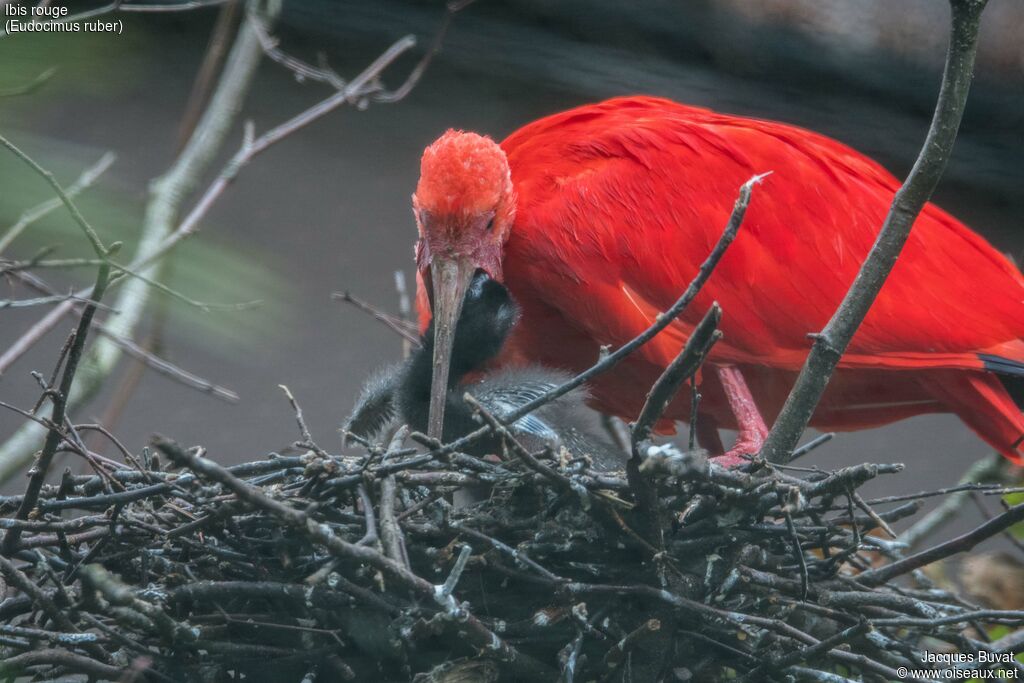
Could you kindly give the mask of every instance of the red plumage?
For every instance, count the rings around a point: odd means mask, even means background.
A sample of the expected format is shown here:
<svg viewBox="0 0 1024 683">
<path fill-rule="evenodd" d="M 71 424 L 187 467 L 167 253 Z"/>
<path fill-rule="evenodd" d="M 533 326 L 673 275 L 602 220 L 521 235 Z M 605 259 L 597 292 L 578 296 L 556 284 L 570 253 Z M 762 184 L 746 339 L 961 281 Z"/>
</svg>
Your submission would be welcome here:
<svg viewBox="0 0 1024 683">
<path fill-rule="evenodd" d="M 514 207 L 498 245 L 499 276 L 522 306 L 522 318 L 502 357 L 505 364 L 527 360 L 579 372 L 596 361 L 601 344 L 617 347 L 637 335 L 677 299 L 721 235 L 740 185 L 753 175 L 771 172 L 755 191 L 742 230 L 696 300 L 679 320 L 590 387 L 596 408 L 634 419 L 652 382 L 678 352 L 692 328 L 714 300 L 723 306 L 722 338 L 708 360 L 713 365 L 737 367 L 769 424 L 778 412 L 811 346 L 807 335 L 823 328 L 847 291 L 881 227 L 899 181 L 869 158 L 831 139 L 790 125 L 721 114 L 650 97 L 629 97 L 581 107 L 527 124 L 500 144 L 511 172 Z M 1021 463 L 1024 416 L 988 366 L 1024 374 L 1024 278 L 1016 267 L 979 236 L 933 204 L 925 206 L 897 264 L 839 366 L 811 424 L 829 430 L 859 429 L 929 412 L 953 412 L 1002 454 Z M 703 373 L 701 416 L 707 426 L 734 428 L 738 426 L 717 375 Z M 426 173 L 417 191 L 418 205 L 429 209 L 431 193 L 444 194 Z M 433 222 L 420 220 L 421 242 L 442 249 Z M 681 394 L 665 418 L 688 419 L 690 398 Z M 421 312 L 430 309 L 421 285 Z"/>
</svg>

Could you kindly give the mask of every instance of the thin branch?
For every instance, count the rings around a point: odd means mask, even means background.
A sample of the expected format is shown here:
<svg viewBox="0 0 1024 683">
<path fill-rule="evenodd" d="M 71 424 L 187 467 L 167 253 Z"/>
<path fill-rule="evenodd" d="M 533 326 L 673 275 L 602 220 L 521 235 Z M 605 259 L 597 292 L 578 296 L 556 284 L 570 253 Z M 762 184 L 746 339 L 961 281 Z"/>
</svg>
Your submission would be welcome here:
<svg viewBox="0 0 1024 683">
<path fill-rule="evenodd" d="M 85 308 L 76 329 L 74 339 L 70 346 L 59 388 L 52 400 L 51 427 L 47 433 L 45 442 L 33 469 L 24 498 L 15 516 L 16 519 L 26 520 L 34 508 L 54 455 L 64 437 L 57 427 L 65 423 L 68 401 L 78 366 L 83 354 L 86 340 L 96 309 L 96 305 L 101 299 L 109 282 L 110 266 L 105 262 L 98 271 L 90 302 Z M 20 529 L 15 528 L 8 531 L 0 545 L 0 553 L 9 556 L 17 547 L 20 536 Z M 104 258 L 108 258 L 113 249 L 109 251 L 100 244 L 100 249 Z"/>
<path fill-rule="evenodd" d="M 718 329 L 722 314 L 720 306 L 715 302 L 711 307 L 689 337 L 684 347 L 659 378 L 648 393 L 644 405 L 636 422 L 632 429 L 632 442 L 636 444 L 649 438 L 651 431 L 677 393 L 683 382 L 692 379 L 714 345 L 723 335 Z"/>
<path fill-rule="evenodd" d="M 1004 468 L 1006 461 L 1000 454 L 994 454 L 974 463 L 964 474 L 958 482 L 957 490 L 952 492 L 941 504 L 918 521 L 904 532 L 898 539 L 908 547 L 912 548 L 955 516 L 961 509 L 972 489 L 968 488 L 992 478 Z"/>
<path fill-rule="evenodd" d="M 50 172 L 43 168 L 29 156 L 0 133 L 0 145 L 5 147 L 46 181 L 70 214 L 75 222 L 84 233 L 97 257 L 101 259 L 109 258 L 106 249 L 90 223 L 85 219 L 68 193 Z"/>
<path fill-rule="evenodd" d="M 240 398 L 236 392 L 207 380 L 151 352 L 132 339 L 113 333 L 104 323 L 95 323 L 94 327 L 97 333 L 116 343 L 126 354 L 143 363 L 146 367 L 171 380 L 230 403 L 238 402 Z M 54 293 L 53 288 L 31 273 L 18 272 L 16 276 L 32 287 L 44 293 Z M 4 366 L 2 359 L 0 359 L 0 367 Z"/>
<path fill-rule="evenodd" d="M 345 291 L 346 292 L 333 292 L 330 297 L 334 300 L 350 304 L 359 310 L 370 315 L 376 320 L 383 324 L 402 338 L 404 344 L 419 346 L 419 338 L 415 331 L 415 326 L 402 318 L 387 313 L 375 306 Z"/>
<path fill-rule="evenodd" d="M 1024 520 L 1024 502 L 994 517 L 972 531 L 891 564 L 864 572 L 857 577 L 858 582 L 866 586 L 877 586 L 924 566 L 958 553 L 968 551 L 981 542 Z"/>
<path fill-rule="evenodd" d="M 942 175 L 951 154 L 965 106 L 973 74 L 980 18 L 987 0 L 951 0 L 951 28 L 947 56 L 934 116 L 922 149 L 906 180 L 896 194 L 876 241 L 842 302 L 824 329 L 816 335 L 812 349 L 784 406 L 763 446 L 761 455 L 770 462 L 784 464 L 789 461 L 816 408 L 835 369 L 886 280 L 908 238 L 915 220 L 931 196 Z"/>
<path fill-rule="evenodd" d="M 18 221 L 9 228 L 0 240 L 0 254 L 6 251 L 10 244 L 28 227 L 64 204 L 61 199 L 57 197 L 45 201 L 27 210 L 19 217 Z M 110 151 L 101 156 L 97 162 L 83 171 L 79 177 L 70 185 L 66 189 L 66 196 L 72 199 L 89 187 L 111 166 L 117 157 Z"/>
</svg>

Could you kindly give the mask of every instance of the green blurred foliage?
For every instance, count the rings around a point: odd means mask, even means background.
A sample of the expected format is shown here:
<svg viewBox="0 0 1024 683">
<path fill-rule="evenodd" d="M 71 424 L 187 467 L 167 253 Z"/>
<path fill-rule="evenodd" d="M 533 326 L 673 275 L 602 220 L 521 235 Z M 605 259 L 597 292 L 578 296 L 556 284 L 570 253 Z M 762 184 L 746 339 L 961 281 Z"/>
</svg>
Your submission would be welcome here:
<svg viewBox="0 0 1024 683">
<path fill-rule="evenodd" d="M 33 103 L 42 106 L 70 96 L 112 97 L 143 77 L 146 60 L 159 58 L 145 49 L 147 38 L 146 32 L 133 25 L 122 34 L 77 32 L 48 33 L 42 32 L 9 34 L 0 39 L 0 90 L 18 88 L 30 82 L 48 69 L 55 67 L 56 71 L 51 80 L 32 94 Z"/>
<path fill-rule="evenodd" d="M 160 281 L 192 299 L 213 304 L 231 304 L 261 300 L 261 306 L 244 310 L 200 310 L 172 297 L 168 302 L 173 336 L 224 356 L 276 347 L 283 341 L 296 291 L 287 280 L 277 274 L 279 265 L 272 254 L 255 246 L 229 244 L 216 236 L 221 232 L 215 224 L 206 221 L 200 234 L 181 244 L 173 254 L 171 264 Z M 138 243 L 147 198 L 130 191 L 118 179 L 118 162 L 74 200 L 105 243 L 117 240 L 125 242 L 118 260 L 128 263 Z M 31 225 L 10 247 L 4 258 L 27 259 L 46 247 L 58 247 L 48 258 L 93 257 L 82 231 L 62 206 Z M 24 211 L 54 196 L 48 185 L 23 162 L 5 150 L 0 155 L 0 235 L 4 234 Z M 4 133 L 67 187 L 102 155 L 104 151 L 31 135 L 18 130 L 4 129 Z M 37 273 L 59 288 L 89 286 L 94 275 L 89 268 L 70 270 L 48 270 Z M 165 294 L 153 291 L 150 307 Z M 115 300 L 116 290 L 107 296 L 110 304 Z M 182 209 L 191 207 L 187 199 Z"/>
</svg>

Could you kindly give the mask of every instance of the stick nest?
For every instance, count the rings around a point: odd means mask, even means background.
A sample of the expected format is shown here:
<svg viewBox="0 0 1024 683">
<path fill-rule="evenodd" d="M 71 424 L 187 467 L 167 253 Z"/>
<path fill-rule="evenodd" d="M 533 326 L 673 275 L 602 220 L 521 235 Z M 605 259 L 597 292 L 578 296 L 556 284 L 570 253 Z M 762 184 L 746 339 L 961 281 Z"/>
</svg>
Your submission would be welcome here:
<svg viewBox="0 0 1024 683">
<path fill-rule="evenodd" d="M 600 472 L 567 453 L 527 453 L 507 436 L 505 452 L 492 461 L 404 446 L 404 429 L 387 446 L 367 444 L 360 456 L 334 456 L 307 440 L 304 453 L 222 467 L 196 449 L 158 438 L 144 463 L 89 476 L 65 475 L 60 484 L 43 488 L 34 519 L 2 521 L 22 529 L 18 550 L 0 561 L 8 588 L 0 609 L 3 673 L 43 680 L 84 673 L 93 680 L 214 681 L 414 680 L 421 681 L 560 680 L 698 681 L 883 680 L 901 665 L 917 669 L 921 650 L 945 646 L 966 652 L 981 646 L 973 621 L 1020 623 L 1020 614 L 982 612 L 915 572 L 910 580 L 892 580 L 911 571 L 914 557 L 899 560 L 900 545 L 873 534 L 888 523 L 917 512 L 918 500 L 875 512 L 856 492 L 864 483 L 901 466 L 865 464 L 832 472 L 772 468 L 756 461 L 742 471 L 724 469 L 698 454 L 645 444 L 623 472 Z M 0 500 L 5 515 L 21 502 L 19 496 Z"/>
</svg>

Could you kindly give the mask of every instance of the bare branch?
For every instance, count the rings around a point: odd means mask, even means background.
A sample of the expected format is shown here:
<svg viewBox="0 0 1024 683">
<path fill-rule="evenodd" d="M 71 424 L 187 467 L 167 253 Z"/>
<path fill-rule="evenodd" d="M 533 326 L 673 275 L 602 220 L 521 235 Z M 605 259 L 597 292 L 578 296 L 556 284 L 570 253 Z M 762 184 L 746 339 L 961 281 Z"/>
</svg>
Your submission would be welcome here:
<svg viewBox="0 0 1024 683">
<path fill-rule="evenodd" d="M 65 203 L 58 197 L 46 201 L 24 212 L 15 224 L 10 227 L 0 240 L 0 255 L 4 252 L 13 241 L 29 226 Z M 72 199 L 89 187 L 110 167 L 116 158 L 113 153 L 107 152 L 94 164 L 83 172 L 65 191 L 67 198 Z"/>
<path fill-rule="evenodd" d="M 886 566 L 864 572 L 857 577 L 858 582 L 866 586 L 877 586 L 924 566 L 958 553 L 968 551 L 981 542 L 1024 520 L 1024 504 L 1020 504 L 994 517 L 972 531 Z"/>
<path fill-rule="evenodd" d="M 794 386 L 762 449 L 762 455 L 770 462 L 784 464 L 789 461 L 819 402 L 837 365 L 885 282 L 909 236 L 915 220 L 931 196 L 941 177 L 951 154 L 965 106 L 973 74 L 980 16 L 988 0 L 949 0 L 952 12 L 949 45 L 941 86 L 932 122 L 922 149 L 905 182 L 897 192 L 876 241 L 844 299 L 824 329 L 814 337 L 814 344 Z"/>
<path fill-rule="evenodd" d="M 648 394 L 640 414 L 632 429 L 632 438 L 634 445 L 648 438 L 654 425 L 660 418 L 669 404 L 675 397 L 682 383 L 687 380 L 692 380 L 712 347 L 723 336 L 717 328 L 721 318 L 721 309 L 718 304 L 714 303 L 702 320 L 694 329 L 684 347 L 673 361 L 665 370 Z"/>
</svg>

